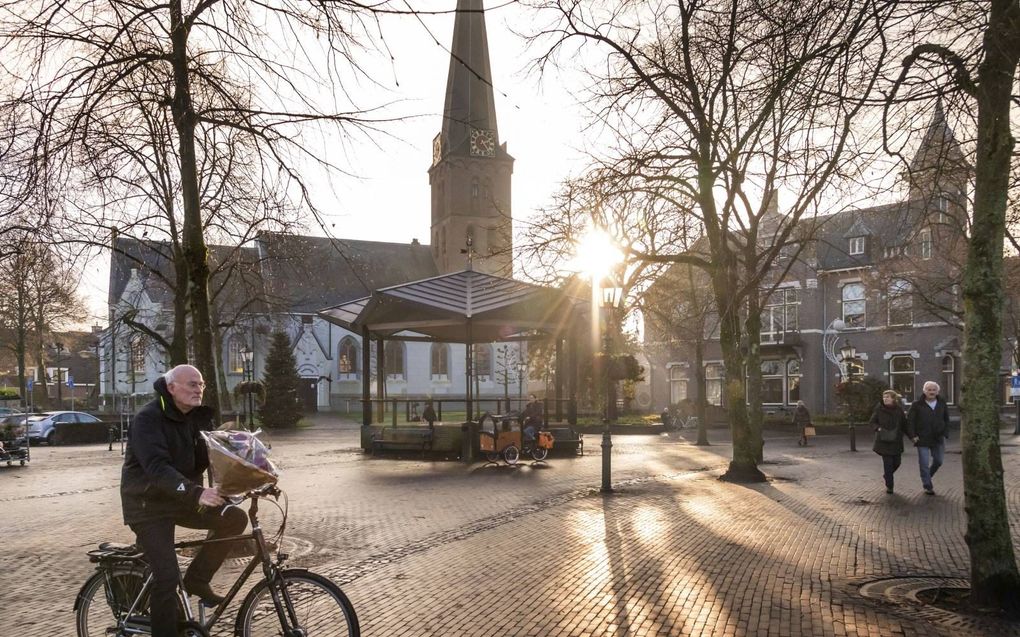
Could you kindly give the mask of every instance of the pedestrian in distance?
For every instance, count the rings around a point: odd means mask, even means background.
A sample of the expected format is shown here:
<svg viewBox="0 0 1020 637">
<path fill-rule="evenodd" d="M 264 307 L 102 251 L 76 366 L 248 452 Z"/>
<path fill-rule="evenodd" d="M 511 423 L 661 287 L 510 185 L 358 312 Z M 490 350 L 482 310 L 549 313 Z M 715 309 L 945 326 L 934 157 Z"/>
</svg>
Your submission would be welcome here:
<svg viewBox="0 0 1020 637">
<path fill-rule="evenodd" d="M 437 419 L 437 416 L 431 400 L 427 400 L 422 415 L 422 419 L 427 423 L 430 430 L 434 428 L 434 424 Z"/>
<path fill-rule="evenodd" d="M 920 475 L 924 492 L 928 495 L 935 495 L 932 478 L 944 462 L 945 443 L 948 438 L 949 418 L 948 407 L 944 399 L 939 395 L 940 387 L 935 381 L 926 381 L 923 387 L 923 395 L 911 405 L 907 415 L 907 435 L 913 442 L 917 450 Z"/>
<path fill-rule="evenodd" d="M 202 405 L 204 382 L 200 371 L 191 365 L 178 365 L 156 380 L 153 387 L 157 396 L 137 413 L 131 425 L 121 477 L 121 495 L 124 521 L 134 532 L 152 572 L 153 580 L 150 596 L 150 618 L 153 637 L 176 637 L 178 633 L 178 598 L 176 592 L 180 577 L 174 543 L 176 526 L 212 530 L 209 540 L 241 534 L 247 524 L 247 515 L 236 507 L 225 509 L 226 500 L 215 487 L 207 488 L 202 485 L 202 473 L 209 466 L 208 449 L 199 431 L 212 429 L 214 409 Z M 184 589 L 211 607 L 224 599 L 213 592 L 209 583 L 231 549 L 231 542 L 204 544 L 192 561 L 183 578 Z"/>
<path fill-rule="evenodd" d="M 876 434 L 873 450 L 882 457 L 884 470 L 883 475 L 887 493 L 893 493 L 894 487 L 894 473 L 900 466 L 904 449 L 903 438 L 906 434 L 907 420 L 900 403 L 900 396 L 893 390 L 885 390 L 882 395 L 882 401 L 876 406 L 869 422 L 875 429 Z"/>
<path fill-rule="evenodd" d="M 798 401 L 793 416 L 793 423 L 796 428 L 799 428 L 801 435 L 798 441 L 798 446 L 807 446 L 809 436 L 815 435 L 814 427 L 812 424 L 810 412 L 803 401 Z"/>
</svg>

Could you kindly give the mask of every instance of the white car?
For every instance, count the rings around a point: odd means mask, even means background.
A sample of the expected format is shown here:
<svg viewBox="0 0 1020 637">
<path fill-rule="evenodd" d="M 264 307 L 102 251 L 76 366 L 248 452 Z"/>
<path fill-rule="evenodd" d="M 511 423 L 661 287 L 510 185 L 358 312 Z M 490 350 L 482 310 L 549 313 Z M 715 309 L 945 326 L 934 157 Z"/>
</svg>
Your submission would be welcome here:
<svg viewBox="0 0 1020 637">
<path fill-rule="evenodd" d="M 55 435 L 57 426 L 63 423 L 88 423 L 99 422 L 100 420 L 88 413 L 72 411 L 53 411 L 30 417 L 28 421 L 28 434 L 32 442 L 44 441 L 51 446 L 55 443 Z"/>
</svg>

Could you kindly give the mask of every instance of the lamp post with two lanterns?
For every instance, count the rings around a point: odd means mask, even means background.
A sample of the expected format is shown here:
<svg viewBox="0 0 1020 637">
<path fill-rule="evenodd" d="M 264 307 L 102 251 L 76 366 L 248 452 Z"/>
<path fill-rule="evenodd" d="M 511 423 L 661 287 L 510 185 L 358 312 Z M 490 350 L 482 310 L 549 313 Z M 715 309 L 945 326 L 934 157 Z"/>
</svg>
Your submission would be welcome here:
<svg viewBox="0 0 1020 637">
<path fill-rule="evenodd" d="M 854 418 L 852 408 L 853 375 L 856 358 L 856 348 L 846 338 L 844 346 L 840 348 L 841 361 L 844 365 L 845 371 L 848 419 L 850 438 L 850 450 L 856 453 L 856 440 Z"/>
<path fill-rule="evenodd" d="M 523 389 L 528 370 L 528 365 L 527 361 L 523 359 L 519 359 L 517 363 L 517 369 L 519 410 L 523 411 Z"/>
<path fill-rule="evenodd" d="M 616 406 L 615 383 L 612 372 L 612 337 L 614 312 L 620 305 L 622 301 L 622 287 L 609 286 L 601 289 L 601 307 L 605 314 L 605 327 L 603 335 L 603 366 L 602 373 L 605 379 L 605 395 L 604 428 L 601 445 L 602 453 L 602 482 L 600 491 L 604 493 L 612 492 L 611 477 L 611 451 L 612 447 L 611 430 L 611 425 L 616 419 Z"/>
</svg>

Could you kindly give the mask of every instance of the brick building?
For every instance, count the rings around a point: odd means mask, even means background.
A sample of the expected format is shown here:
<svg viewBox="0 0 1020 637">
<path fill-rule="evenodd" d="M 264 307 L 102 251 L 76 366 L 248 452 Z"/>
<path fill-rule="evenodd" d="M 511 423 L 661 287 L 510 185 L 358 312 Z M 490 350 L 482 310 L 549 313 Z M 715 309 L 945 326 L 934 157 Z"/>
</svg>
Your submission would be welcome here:
<svg viewBox="0 0 1020 637">
<path fill-rule="evenodd" d="M 768 412 L 789 409 L 802 399 L 813 413 L 833 412 L 839 408 L 833 390 L 845 369 L 839 359 L 839 348 L 849 340 L 857 350 L 853 373 L 875 378 L 910 399 L 919 396 L 924 380 L 938 381 L 949 404 L 957 405 L 960 395 L 962 335 L 960 319 L 959 284 L 966 249 L 967 192 L 970 170 L 939 106 L 905 175 L 908 198 L 892 204 L 847 211 L 800 222 L 807 227 L 800 244 L 789 246 L 773 268 L 773 291 L 763 290 L 761 348 L 763 405 Z M 667 325 L 646 314 L 645 347 L 649 360 L 654 407 L 696 398 L 701 380 L 708 403 L 722 406 L 724 369 L 714 317 L 709 311 L 694 331 Z M 701 294 L 700 304 L 711 306 L 706 282 L 679 264 L 652 286 L 651 297 L 659 305 L 691 304 L 688 294 Z M 1004 382 L 1011 368 L 1007 354 L 1003 366 Z"/>
</svg>

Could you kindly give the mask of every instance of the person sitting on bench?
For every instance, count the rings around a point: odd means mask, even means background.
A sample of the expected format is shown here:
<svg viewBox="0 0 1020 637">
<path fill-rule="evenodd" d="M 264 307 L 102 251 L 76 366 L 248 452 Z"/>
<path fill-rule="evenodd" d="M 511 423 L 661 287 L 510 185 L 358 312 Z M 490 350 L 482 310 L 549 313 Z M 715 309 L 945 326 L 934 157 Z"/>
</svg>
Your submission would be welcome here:
<svg viewBox="0 0 1020 637">
<path fill-rule="evenodd" d="M 525 439 L 531 441 L 535 441 L 537 433 L 543 422 L 543 404 L 539 402 L 534 394 L 529 394 L 529 401 L 521 415 Z"/>
</svg>

